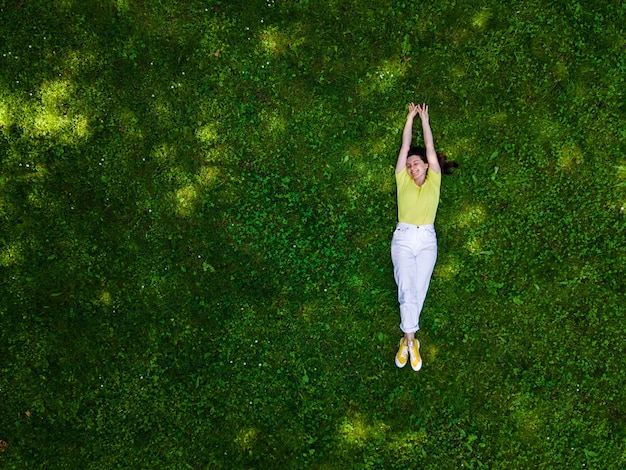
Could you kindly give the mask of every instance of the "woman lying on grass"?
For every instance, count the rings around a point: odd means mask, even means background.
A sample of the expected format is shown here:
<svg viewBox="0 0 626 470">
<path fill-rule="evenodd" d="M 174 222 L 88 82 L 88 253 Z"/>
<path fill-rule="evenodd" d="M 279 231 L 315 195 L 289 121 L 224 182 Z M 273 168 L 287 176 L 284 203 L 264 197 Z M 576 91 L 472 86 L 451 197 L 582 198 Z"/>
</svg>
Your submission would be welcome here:
<svg viewBox="0 0 626 470">
<path fill-rule="evenodd" d="M 450 167 L 459 166 L 454 162 L 446 162 L 445 155 L 436 155 L 429 120 L 427 104 L 417 105 L 410 103 L 407 117 L 402 136 L 402 146 L 399 153 L 395 172 L 397 188 L 398 214 L 398 223 L 393 235 L 391 253 L 394 269 L 394 276 L 398 287 L 401 321 L 400 327 L 404 334 L 394 361 L 398 367 L 404 367 L 410 357 L 411 367 L 416 371 L 421 370 L 422 362 L 419 352 L 419 341 L 414 337 L 419 328 L 419 319 L 437 257 L 437 240 L 434 225 L 440 194 L 441 172 L 450 173 Z M 416 115 L 420 115 L 422 126 L 425 148 L 411 146 L 412 136 L 413 120 Z"/>
</svg>

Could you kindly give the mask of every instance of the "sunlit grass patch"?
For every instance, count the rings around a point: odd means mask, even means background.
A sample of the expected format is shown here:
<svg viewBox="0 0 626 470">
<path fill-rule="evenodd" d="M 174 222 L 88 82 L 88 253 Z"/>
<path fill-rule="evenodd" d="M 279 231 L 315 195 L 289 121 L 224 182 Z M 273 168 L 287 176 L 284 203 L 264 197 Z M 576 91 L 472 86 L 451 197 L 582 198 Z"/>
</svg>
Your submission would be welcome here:
<svg viewBox="0 0 626 470">
<path fill-rule="evenodd" d="M 572 170 L 574 166 L 575 166 L 583 162 L 583 153 L 580 147 L 574 143 L 563 145 L 558 153 L 558 164 L 561 169 Z"/>
<path fill-rule="evenodd" d="M 452 281 L 459 273 L 463 268 L 462 262 L 456 257 L 450 254 L 446 254 L 443 260 L 439 260 L 435 266 L 434 272 L 434 276 L 444 279 L 446 281 Z"/>
<path fill-rule="evenodd" d="M 243 426 L 236 436 L 235 442 L 242 451 L 246 451 L 251 449 L 255 444 L 257 440 L 259 432 L 257 428 L 248 426 Z"/>
<path fill-rule="evenodd" d="M 422 447 L 427 443 L 428 435 L 425 430 L 421 430 L 409 431 L 405 433 L 399 433 L 394 435 L 388 443 L 387 445 L 393 454 L 401 455 L 410 448 L 412 452 L 416 448 Z"/>
<path fill-rule="evenodd" d="M 470 253 L 474 255 L 481 254 L 483 250 L 483 244 L 481 239 L 477 236 L 473 236 L 468 239 L 468 240 L 465 245 L 465 247 L 468 251 Z"/>
<path fill-rule="evenodd" d="M 541 418 L 540 411 L 526 395 L 520 393 L 511 401 L 511 410 L 518 427 L 518 435 L 523 441 L 536 440 L 542 438 L 547 438 L 543 435 L 545 432 L 545 424 Z"/>
<path fill-rule="evenodd" d="M 560 124 L 552 117 L 548 114 L 535 116 L 529 126 L 536 134 L 540 142 L 552 145 L 561 138 L 564 130 L 562 129 Z"/>
<path fill-rule="evenodd" d="M 41 102 L 45 108 L 57 108 L 64 105 L 70 98 L 72 91 L 72 83 L 68 80 L 54 80 L 42 84 L 40 94 L 41 92 Z"/>
<path fill-rule="evenodd" d="M 468 204 L 459 211 L 459 215 L 457 217 L 456 223 L 459 227 L 464 229 L 475 228 L 479 226 L 485 222 L 487 216 L 487 212 L 484 206 L 478 203 Z"/>
<path fill-rule="evenodd" d="M 75 6 L 75 0 L 56 0 L 54 3 L 56 7 L 69 13 Z"/>
<path fill-rule="evenodd" d="M 88 137 L 91 133 L 88 117 L 78 113 L 72 108 L 73 100 L 71 82 L 66 80 L 54 80 L 42 84 L 40 88 L 40 102 L 32 100 L 22 101 L 14 99 L 4 105 L 7 109 L 2 120 L 5 125 L 15 122 L 21 126 L 27 136 L 36 137 L 50 136 L 57 139 L 61 144 L 74 144 Z M 0 119 L 3 115 L 2 112 L 3 108 L 0 108 Z"/>
<path fill-rule="evenodd" d="M 196 181 L 200 186 L 205 188 L 215 184 L 218 179 L 219 173 L 219 169 L 214 166 L 208 166 L 204 165 L 199 171 L 196 176 Z"/>
<path fill-rule="evenodd" d="M 508 117 L 507 113 L 503 111 L 500 111 L 493 114 L 487 118 L 489 123 L 490 124 L 496 126 L 502 126 L 506 124 L 507 124 L 508 118 Z"/>
<path fill-rule="evenodd" d="M 41 209 L 51 206 L 51 202 L 49 199 L 49 195 L 41 191 L 37 188 L 34 188 L 28 195 L 28 201 L 32 206 L 36 208 Z"/>
<path fill-rule="evenodd" d="M 450 68 L 450 73 L 455 80 L 455 82 L 461 79 L 466 76 L 467 70 L 467 66 L 464 64 L 452 64 Z"/>
<path fill-rule="evenodd" d="M 473 15 L 471 22 L 473 27 L 481 31 L 485 30 L 488 25 L 489 21 L 493 14 L 490 8 L 482 8 L 481 10 Z"/>
<path fill-rule="evenodd" d="M 437 345 L 430 341 L 426 342 L 420 339 L 420 353 L 424 359 L 426 361 L 430 364 L 435 364 L 438 359 L 439 351 L 440 348 Z M 436 328 L 445 327 L 443 323 L 438 318 L 436 322 Z"/>
<path fill-rule="evenodd" d="M 54 110 L 43 108 L 35 117 L 32 129 L 36 135 L 52 135 L 59 134 L 67 128 L 71 127 L 71 119 L 64 115 L 60 114 Z"/>
<path fill-rule="evenodd" d="M 68 68 L 72 70 L 74 74 L 78 74 L 87 68 L 97 67 L 99 59 L 93 52 L 86 48 L 80 48 L 68 52 L 64 58 L 64 62 Z"/>
<path fill-rule="evenodd" d="M 171 103 L 166 99 L 157 91 L 151 94 L 152 101 L 150 104 L 150 108 L 157 120 L 164 124 L 172 124 L 172 120 L 175 113 Z"/>
<path fill-rule="evenodd" d="M 171 164 L 175 161 L 176 157 L 176 147 L 170 143 L 165 142 L 159 144 L 153 148 L 151 153 L 154 158 L 163 162 L 168 162 Z"/>
<path fill-rule="evenodd" d="M 62 142 L 66 144 L 72 144 L 89 135 L 89 126 L 87 118 L 83 116 L 68 117 L 50 109 L 42 109 L 35 117 L 32 129 L 35 135 L 40 136 L 52 135 L 56 137 Z"/>
<path fill-rule="evenodd" d="M 385 436 L 389 429 L 389 426 L 382 422 L 376 423 L 367 423 L 362 415 L 358 413 L 353 413 L 345 417 L 339 426 L 338 431 L 344 442 L 348 444 L 359 446 L 365 445 L 367 441 L 372 439 L 379 440 Z"/>
<path fill-rule="evenodd" d="M 388 92 L 395 87 L 398 83 L 406 74 L 408 67 L 406 63 L 398 60 L 385 60 L 371 70 L 367 72 L 366 77 L 360 80 L 361 83 L 358 87 L 358 92 L 362 97 L 367 97 L 374 93 L 383 93 Z"/>
<path fill-rule="evenodd" d="M 200 127 L 196 131 L 196 136 L 198 140 L 205 144 L 213 144 L 217 142 L 219 135 L 218 127 L 217 123 L 212 123 L 206 124 Z"/>
<path fill-rule="evenodd" d="M 108 306 L 112 305 L 113 299 L 113 298 L 110 292 L 106 290 L 102 290 L 97 300 L 100 303 L 104 305 Z"/>
<path fill-rule="evenodd" d="M 471 155 L 484 154 L 486 151 L 480 149 L 478 143 L 474 140 L 467 136 L 459 135 L 455 132 L 454 137 L 446 140 L 444 149 L 439 149 L 442 151 L 448 156 L 450 160 L 457 160 L 461 165 L 464 164 L 460 161 L 462 156 Z"/>
<path fill-rule="evenodd" d="M 282 55 L 289 50 L 297 50 L 305 41 L 304 37 L 298 33 L 299 26 L 292 26 L 286 30 L 282 30 L 276 26 L 270 26 L 262 30 L 260 34 L 260 44 L 264 52 L 278 56 Z"/>
<path fill-rule="evenodd" d="M 175 192 L 174 201 L 175 208 L 176 212 L 179 216 L 188 216 L 192 213 L 198 198 L 198 193 L 195 185 L 191 184 L 179 189 Z"/>
<path fill-rule="evenodd" d="M 270 110 L 266 108 L 261 113 L 261 120 L 269 133 L 275 138 L 280 138 L 280 134 L 284 133 L 287 127 L 288 123 L 287 118 L 276 109 Z"/>
<path fill-rule="evenodd" d="M 0 127 L 5 127 L 11 124 L 13 120 L 11 115 L 9 111 L 10 108 L 9 103 L 8 104 L 3 97 L 0 101 Z"/>
<path fill-rule="evenodd" d="M 23 245 L 21 241 L 15 241 L 6 244 L 0 248 L 0 266 L 6 266 L 4 267 L 20 264 L 23 260 Z"/>
<path fill-rule="evenodd" d="M 113 0 L 112 2 L 115 7 L 119 13 L 127 13 L 131 10 L 130 4 L 130 0 Z"/>
<path fill-rule="evenodd" d="M 556 61 L 552 69 L 553 74 L 556 80 L 561 81 L 566 80 L 569 74 L 569 68 L 567 64 L 562 61 Z"/>
</svg>

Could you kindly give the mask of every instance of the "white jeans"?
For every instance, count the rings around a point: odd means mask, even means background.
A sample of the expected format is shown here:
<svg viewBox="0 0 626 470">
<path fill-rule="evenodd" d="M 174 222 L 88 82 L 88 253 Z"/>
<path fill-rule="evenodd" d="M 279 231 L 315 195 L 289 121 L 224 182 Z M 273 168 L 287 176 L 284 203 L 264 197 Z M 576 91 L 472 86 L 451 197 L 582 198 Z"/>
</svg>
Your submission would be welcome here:
<svg viewBox="0 0 626 470">
<path fill-rule="evenodd" d="M 437 257 L 437 240 L 434 225 L 427 225 L 417 226 L 405 223 L 398 223 L 394 232 L 392 240 L 391 251 L 395 280 L 398 287 L 398 299 L 400 306 L 401 323 L 400 328 L 405 333 L 413 333 L 419 330 L 419 319 Z"/>
</svg>

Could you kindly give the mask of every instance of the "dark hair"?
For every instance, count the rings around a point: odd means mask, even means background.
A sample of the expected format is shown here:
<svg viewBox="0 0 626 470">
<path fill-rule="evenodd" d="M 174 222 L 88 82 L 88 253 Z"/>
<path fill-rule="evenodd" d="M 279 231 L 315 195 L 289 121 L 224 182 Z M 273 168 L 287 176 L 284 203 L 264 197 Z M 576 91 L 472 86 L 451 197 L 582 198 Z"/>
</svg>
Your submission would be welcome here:
<svg viewBox="0 0 626 470">
<path fill-rule="evenodd" d="M 442 173 L 446 174 L 450 174 L 452 173 L 451 169 L 459 166 L 457 162 L 452 161 L 448 161 L 445 154 L 436 153 L 437 157 L 442 170 Z M 418 156 L 424 163 L 428 163 L 426 155 L 426 150 L 422 147 L 410 147 L 407 157 L 412 156 Z"/>
</svg>

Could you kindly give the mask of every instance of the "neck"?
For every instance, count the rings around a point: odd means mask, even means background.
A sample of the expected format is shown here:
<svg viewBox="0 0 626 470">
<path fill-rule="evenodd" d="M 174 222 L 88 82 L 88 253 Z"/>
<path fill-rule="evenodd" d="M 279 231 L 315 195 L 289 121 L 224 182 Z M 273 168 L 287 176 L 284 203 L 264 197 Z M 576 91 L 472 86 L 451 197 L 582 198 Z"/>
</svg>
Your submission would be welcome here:
<svg viewBox="0 0 626 470">
<path fill-rule="evenodd" d="M 420 187 L 425 183 L 425 175 L 419 178 L 414 179 L 415 184 Z"/>
</svg>

